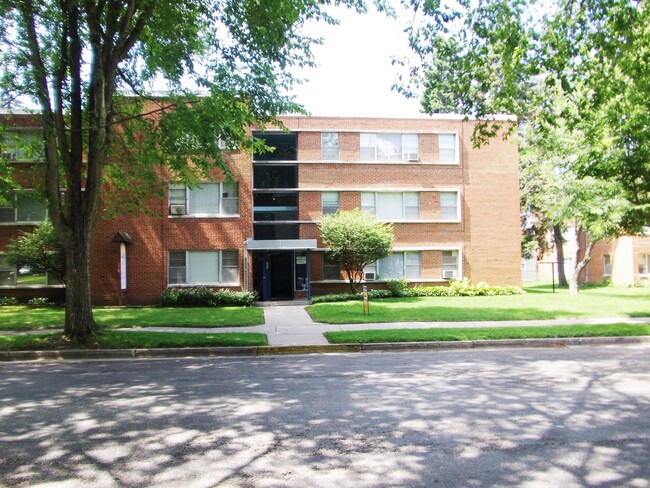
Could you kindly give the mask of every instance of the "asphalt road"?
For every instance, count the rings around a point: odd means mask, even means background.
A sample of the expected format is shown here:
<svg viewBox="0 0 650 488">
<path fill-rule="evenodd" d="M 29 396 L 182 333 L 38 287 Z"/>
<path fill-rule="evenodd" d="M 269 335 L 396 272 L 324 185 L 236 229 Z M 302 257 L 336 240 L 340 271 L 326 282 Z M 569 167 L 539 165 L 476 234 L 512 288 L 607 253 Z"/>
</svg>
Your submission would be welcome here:
<svg viewBox="0 0 650 488">
<path fill-rule="evenodd" d="M 408 352 L 402 353 L 148 360 L 130 360 L 0 364 L 0 486 L 155 486 L 198 487 L 221 486 L 265 487 L 488 486 L 611 486 L 650 487 L 650 345 L 571 348 Z"/>
</svg>

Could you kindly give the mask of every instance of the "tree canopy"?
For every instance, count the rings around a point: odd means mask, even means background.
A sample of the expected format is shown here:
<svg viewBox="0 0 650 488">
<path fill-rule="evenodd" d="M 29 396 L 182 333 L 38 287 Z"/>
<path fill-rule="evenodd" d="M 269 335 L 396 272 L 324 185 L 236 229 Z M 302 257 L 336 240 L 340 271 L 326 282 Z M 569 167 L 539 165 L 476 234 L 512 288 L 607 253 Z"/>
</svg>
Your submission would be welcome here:
<svg viewBox="0 0 650 488">
<path fill-rule="evenodd" d="M 558 0 L 551 2 L 538 2 L 534 0 L 509 0 L 433 2 L 422 0 L 405 0 L 416 12 L 416 22 L 410 31 L 411 46 L 420 57 L 420 64 L 413 66 L 411 82 L 424 86 L 423 107 L 428 112 L 458 112 L 481 120 L 474 135 L 475 144 L 481 145 L 497 133 L 500 123 L 495 116 L 504 113 L 516 115 L 521 122 L 540 117 L 552 124 L 561 123 L 582 133 L 587 148 L 572 165 L 577 175 L 604 180 L 615 180 L 620 183 L 625 197 L 630 203 L 619 225 L 628 232 L 635 232 L 650 221 L 650 121 L 650 72 L 647 68 L 647 60 L 650 55 L 650 11 L 645 3 L 632 0 Z M 556 89 L 568 103 L 559 113 L 554 105 L 555 96 L 548 97 L 548 90 Z M 401 90 L 413 94 L 412 85 L 406 84 Z"/>
<path fill-rule="evenodd" d="M 329 252 L 333 260 L 339 262 L 346 272 L 352 293 L 357 293 L 357 286 L 363 278 L 363 269 L 370 264 L 388 255 L 394 239 L 392 224 L 380 222 L 375 216 L 359 209 L 349 211 L 337 212 L 333 214 L 324 215 L 319 225 L 322 241 L 329 248 Z"/>
<path fill-rule="evenodd" d="M 250 150 L 263 147 L 245 129 L 251 125 L 275 124 L 277 114 L 300 111 L 288 93 L 294 81 L 290 68 L 312 63 L 310 47 L 315 40 L 301 33 L 301 28 L 308 20 L 335 21 L 323 10 L 331 1 L 269 0 L 0 0 L 0 101 L 7 107 L 25 100 L 35 103 L 43 130 L 46 188 L 50 217 L 66 253 L 67 278 L 65 334 L 77 341 L 86 341 L 95 329 L 90 300 L 89 252 L 92 234 L 100 211 L 106 183 L 118 191 L 128 189 L 129 199 L 113 200 L 137 209 L 158 183 L 161 170 L 176 181 L 189 183 L 216 170 L 229 171 L 219 149 L 220 140 L 231 146 Z M 344 0 L 342 4 L 363 9 L 361 0 Z M 156 97 L 150 88 L 162 85 L 167 93 Z"/>
</svg>

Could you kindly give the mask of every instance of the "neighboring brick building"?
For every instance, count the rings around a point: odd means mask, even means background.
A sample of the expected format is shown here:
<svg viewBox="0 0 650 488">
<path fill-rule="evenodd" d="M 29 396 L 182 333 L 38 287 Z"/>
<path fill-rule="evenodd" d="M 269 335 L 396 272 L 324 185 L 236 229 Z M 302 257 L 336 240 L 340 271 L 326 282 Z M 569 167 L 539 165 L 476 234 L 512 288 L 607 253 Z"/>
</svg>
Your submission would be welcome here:
<svg viewBox="0 0 650 488">
<path fill-rule="evenodd" d="M 194 189 L 169 184 L 168 199 L 150 203 L 155 215 L 142 215 L 100 220 L 95 233 L 92 259 L 93 299 L 96 304 L 155 304 L 167 287 L 200 285 L 256 290 L 263 300 L 303 298 L 313 294 L 347 290 L 347 285 L 337 265 L 328 261 L 316 226 L 324 213 L 360 207 L 395 225 L 395 241 L 392 254 L 364 271 L 370 288 L 381 287 L 386 278 L 403 276 L 413 283 L 442 284 L 453 278 L 466 277 L 496 285 L 521 283 L 517 144 L 497 137 L 480 149 L 474 149 L 470 139 L 475 122 L 464 122 L 457 116 L 410 119 L 291 117 L 281 118 L 288 131 L 252 132 L 277 150 L 260 156 L 228 151 L 225 157 L 234 173 L 236 185 L 227 185 L 222 174 Z M 48 284 L 27 285 L 18 271 L 0 267 L 0 295 L 22 292 L 42 296 L 59 285 Z M 5 210 L 6 218 L 0 221 L 0 251 L 19 228 L 35 224 Z"/>
</svg>

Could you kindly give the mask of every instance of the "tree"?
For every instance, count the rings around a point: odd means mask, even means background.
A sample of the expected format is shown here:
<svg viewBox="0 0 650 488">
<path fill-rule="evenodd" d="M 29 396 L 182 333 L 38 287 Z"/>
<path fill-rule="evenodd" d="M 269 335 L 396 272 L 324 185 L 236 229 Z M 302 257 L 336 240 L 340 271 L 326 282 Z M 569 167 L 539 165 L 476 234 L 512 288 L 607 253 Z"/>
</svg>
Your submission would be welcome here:
<svg viewBox="0 0 650 488">
<path fill-rule="evenodd" d="M 9 263 L 19 268 L 24 266 L 29 267 L 32 271 L 42 273 L 46 272 L 51 274 L 61 283 L 65 282 L 65 252 L 50 221 L 45 221 L 30 232 L 22 232 L 18 237 L 13 239 L 7 248 L 7 255 Z"/>
<path fill-rule="evenodd" d="M 647 60 L 650 55 L 650 11 L 643 3 L 632 0 L 558 0 L 544 4 L 545 12 L 535 0 L 497 0 L 473 2 L 429 2 L 425 0 L 411 0 L 406 2 L 421 15 L 422 24 L 414 25 L 410 32 L 411 45 L 422 61 L 411 72 L 413 83 L 424 85 L 423 106 L 427 111 L 455 111 L 480 120 L 474 135 L 475 144 L 482 144 L 495 135 L 502 124 L 496 116 L 503 113 L 514 114 L 521 121 L 542 117 L 552 123 L 561 118 L 570 130 L 576 129 L 581 132 L 588 147 L 572 164 L 577 176 L 619 181 L 629 203 L 620 225 L 628 232 L 636 232 L 650 221 L 650 104 L 650 72 L 647 68 Z M 566 110 L 559 113 L 554 110 L 553 103 L 538 86 L 558 88 L 569 103 Z M 408 85 L 401 89 L 409 94 L 412 90 Z"/>
<path fill-rule="evenodd" d="M 299 0 L 0 0 L 0 97 L 5 106 L 26 99 L 36 102 L 43 131 L 45 168 L 45 185 L 52 223 L 66 253 L 67 280 L 65 333 L 70 339 L 85 343 L 96 329 L 91 306 L 89 259 L 91 240 L 108 184 L 120 197 L 112 200 L 132 208 L 138 208 L 154 187 L 161 191 L 160 176 L 188 184 L 217 170 L 230 172 L 219 150 L 219 140 L 244 149 L 260 150 L 264 145 L 250 136 L 246 128 L 253 124 L 264 125 L 276 122 L 276 114 L 302 111 L 287 94 L 294 80 L 289 68 L 311 63 L 310 45 L 314 40 L 299 33 L 306 20 L 334 21 L 322 9 L 330 0 L 303 2 Z M 154 81 L 166 82 L 170 93 L 162 98 L 145 97 Z M 188 80 L 205 94 L 201 98 L 182 87 Z M 345 4 L 363 10 L 360 0 L 344 0 Z M 126 200 L 119 191 L 128 189 L 131 199 Z M 128 91 L 138 96 L 124 97 Z"/>
<path fill-rule="evenodd" d="M 363 278 L 363 269 L 370 264 L 388 255 L 394 239 L 392 224 L 379 222 L 375 216 L 359 209 L 350 211 L 338 212 L 324 216 L 318 225 L 324 245 L 330 249 L 330 254 L 334 260 L 340 263 L 346 272 L 352 293 L 357 293 L 357 286 Z"/>
</svg>

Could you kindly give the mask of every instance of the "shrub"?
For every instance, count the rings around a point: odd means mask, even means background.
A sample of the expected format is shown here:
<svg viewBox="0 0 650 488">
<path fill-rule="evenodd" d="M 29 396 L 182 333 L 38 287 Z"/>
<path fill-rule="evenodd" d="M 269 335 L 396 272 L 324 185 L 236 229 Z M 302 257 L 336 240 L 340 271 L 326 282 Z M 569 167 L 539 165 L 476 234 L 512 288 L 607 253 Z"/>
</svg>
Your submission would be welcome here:
<svg viewBox="0 0 650 488">
<path fill-rule="evenodd" d="M 48 305 L 48 298 L 44 297 L 35 297 L 28 300 L 28 305 L 35 308 L 42 307 Z"/>
<path fill-rule="evenodd" d="M 253 306 L 257 298 L 256 292 L 240 292 L 223 289 L 217 291 L 209 288 L 201 287 L 192 288 L 169 289 L 164 292 L 161 297 L 161 305 L 168 307 L 209 306 Z"/>
<path fill-rule="evenodd" d="M 461 281 L 452 280 L 448 286 L 439 286 L 425 287 L 417 286 L 407 290 L 407 296 L 416 297 L 430 297 L 453 296 L 501 296 L 521 294 L 525 293 L 521 288 L 513 286 L 490 286 L 484 282 L 480 282 L 476 284 L 472 284 L 469 279 L 465 278 Z"/>
<path fill-rule="evenodd" d="M 358 293 L 356 294 L 331 294 L 316 296 L 312 298 L 312 304 L 322 303 L 343 302 L 341 301 L 362 300 L 362 293 Z M 390 290 L 375 289 L 368 292 L 369 299 L 375 299 L 390 298 L 393 296 Z"/>
<path fill-rule="evenodd" d="M 391 279 L 386 281 L 386 287 L 391 293 L 393 297 L 402 297 L 408 295 L 408 281 L 403 278 L 401 279 Z"/>
<path fill-rule="evenodd" d="M 0 297 L 0 306 L 10 306 L 17 305 L 18 301 L 16 297 Z"/>
</svg>

